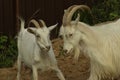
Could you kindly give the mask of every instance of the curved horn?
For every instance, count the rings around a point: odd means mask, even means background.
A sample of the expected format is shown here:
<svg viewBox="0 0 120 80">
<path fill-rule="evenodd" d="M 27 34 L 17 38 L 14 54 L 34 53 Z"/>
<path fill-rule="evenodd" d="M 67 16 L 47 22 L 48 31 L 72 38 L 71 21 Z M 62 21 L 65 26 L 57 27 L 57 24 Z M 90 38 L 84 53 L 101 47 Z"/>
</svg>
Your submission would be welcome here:
<svg viewBox="0 0 120 80">
<path fill-rule="evenodd" d="M 39 23 L 40 27 L 45 27 L 46 25 L 44 21 L 43 20 L 39 20 Z"/>
<path fill-rule="evenodd" d="M 72 5 L 74 6 L 70 6 L 67 10 L 66 9 L 64 13 L 62 23 L 63 21 L 63 26 L 66 26 L 67 24 L 67 17 L 69 13 L 72 9 L 73 8 L 78 5 Z"/>
<path fill-rule="evenodd" d="M 40 26 L 38 22 L 34 19 L 30 20 L 30 21 L 28 25 L 29 27 L 30 23 L 33 23 L 34 24 L 36 28 L 40 28 Z"/>
<path fill-rule="evenodd" d="M 85 8 L 86 9 L 89 11 L 90 11 L 90 8 L 88 6 L 84 5 L 78 5 L 73 8 L 72 9 L 68 15 L 66 20 L 68 25 L 69 24 L 70 24 L 73 14 L 79 9 L 81 9 L 83 12 Z"/>
</svg>

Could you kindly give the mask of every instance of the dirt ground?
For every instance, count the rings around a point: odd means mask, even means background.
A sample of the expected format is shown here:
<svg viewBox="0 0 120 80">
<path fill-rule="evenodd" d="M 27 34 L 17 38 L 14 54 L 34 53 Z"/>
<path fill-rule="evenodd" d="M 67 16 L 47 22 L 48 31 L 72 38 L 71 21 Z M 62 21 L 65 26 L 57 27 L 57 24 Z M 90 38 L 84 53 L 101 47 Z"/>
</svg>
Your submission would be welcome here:
<svg viewBox="0 0 120 80">
<path fill-rule="evenodd" d="M 87 80 L 87 79 L 89 76 L 89 60 L 82 55 L 80 57 L 77 63 L 76 64 L 71 56 L 66 57 L 62 55 L 59 55 L 60 47 L 62 45 L 62 41 L 57 39 L 58 40 L 54 40 L 53 42 L 53 46 L 55 53 L 58 63 L 59 68 L 60 68 L 64 75 L 66 79 L 67 80 Z M 0 80 L 16 80 L 17 71 L 16 66 L 16 64 L 14 67 L 10 68 L 4 68 L 0 69 Z M 53 72 L 55 71 L 50 71 L 52 70 L 40 73 L 39 71 L 39 80 L 59 80 L 55 73 Z M 23 66 L 22 71 L 22 80 L 31 80 L 30 69 L 26 68 L 23 68 L 26 66 Z"/>
</svg>

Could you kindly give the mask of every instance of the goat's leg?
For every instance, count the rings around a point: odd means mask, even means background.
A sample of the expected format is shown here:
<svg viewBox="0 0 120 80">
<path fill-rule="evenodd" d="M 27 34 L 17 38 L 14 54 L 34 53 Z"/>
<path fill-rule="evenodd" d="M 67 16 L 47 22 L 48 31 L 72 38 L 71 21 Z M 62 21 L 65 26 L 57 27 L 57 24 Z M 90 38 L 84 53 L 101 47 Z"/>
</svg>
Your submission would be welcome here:
<svg viewBox="0 0 120 80">
<path fill-rule="evenodd" d="M 17 74 L 17 80 L 20 80 L 21 74 L 21 60 L 20 55 L 18 55 L 17 64 L 17 71 L 18 69 Z"/>
<path fill-rule="evenodd" d="M 33 76 L 33 80 L 38 80 L 38 75 L 36 66 L 33 65 L 32 68 Z"/>
<path fill-rule="evenodd" d="M 91 73 L 89 78 L 86 80 L 100 80 L 102 79 L 98 79 L 97 75 L 93 73 L 94 74 Z"/>
<path fill-rule="evenodd" d="M 56 73 L 59 79 L 61 80 L 65 80 L 65 79 L 62 72 L 61 71 L 58 67 L 56 67 L 52 69 L 56 72 Z"/>
</svg>

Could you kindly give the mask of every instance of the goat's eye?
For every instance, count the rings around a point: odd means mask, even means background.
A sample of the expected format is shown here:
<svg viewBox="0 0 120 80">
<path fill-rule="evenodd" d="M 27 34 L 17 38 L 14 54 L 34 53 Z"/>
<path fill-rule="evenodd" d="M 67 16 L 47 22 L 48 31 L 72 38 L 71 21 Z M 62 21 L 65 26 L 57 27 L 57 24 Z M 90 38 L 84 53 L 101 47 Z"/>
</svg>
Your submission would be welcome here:
<svg viewBox="0 0 120 80">
<path fill-rule="evenodd" d="M 61 39 L 63 39 L 63 36 L 61 35 L 58 37 Z"/>
<path fill-rule="evenodd" d="M 40 38 L 40 35 L 36 35 L 37 38 Z"/>
<path fill-rule="evenodd" d="M 73 35 L 74 34 L 69 34 L 69 37 L 72 37 Z"/>
</svg>

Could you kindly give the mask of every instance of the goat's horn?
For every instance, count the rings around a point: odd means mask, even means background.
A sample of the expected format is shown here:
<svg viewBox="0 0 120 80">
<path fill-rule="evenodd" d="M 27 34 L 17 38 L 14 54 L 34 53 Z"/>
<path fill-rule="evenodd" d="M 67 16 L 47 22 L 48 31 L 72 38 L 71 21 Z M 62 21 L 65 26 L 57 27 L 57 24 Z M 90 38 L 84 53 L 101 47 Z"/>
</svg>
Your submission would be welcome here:
<svg viewBox="0 0 120 80">
<path fill-rule="evenodd" d="M 34 24 L 36 28 L 40 28 L 40 26 L 38 22 L 34 19 L 30 20 L 30 21 L 28 25 L 29 27 L 30 23 L 33 23 Z"/>
<path fill-rule="evenodd" d="M 63 17 L 62 23 L 63 21 L 63 26 L 66 26 L 67 24 L 66 19 L 67 21 L 67 17 L 69 13 L 72 9 L 73 8 L 78 5 L 72 5 L 74 6 L 70 6 L 66 11 L 65 9 Z"/>
<path fill-rule="evenodd" d="M 43 20 L 39 20 L 39 24 L 41 28 L 42 27 L 46 26 L 45 22 Z"/>
<path fill-rule="evenodd" d="M 73 8 L 72 9 L 68 15 L 66 20 L 67 24 L 70 24 L 73 14 L 79 9 L 81 9 L 83 12 L 85 8 L 86 9 L 89 11 L 90 11 L 90 8 L 88 6 L 84 5 L 78 5 Z"/>
</svg>

